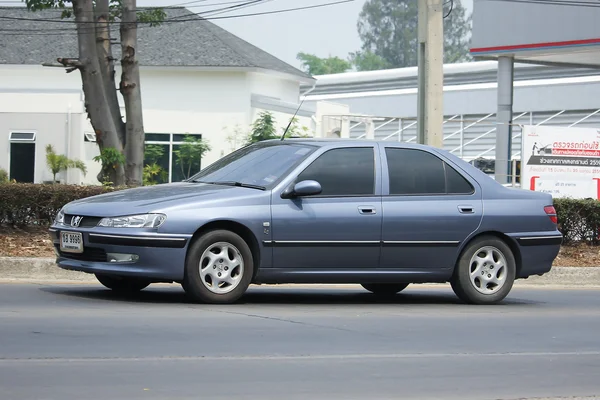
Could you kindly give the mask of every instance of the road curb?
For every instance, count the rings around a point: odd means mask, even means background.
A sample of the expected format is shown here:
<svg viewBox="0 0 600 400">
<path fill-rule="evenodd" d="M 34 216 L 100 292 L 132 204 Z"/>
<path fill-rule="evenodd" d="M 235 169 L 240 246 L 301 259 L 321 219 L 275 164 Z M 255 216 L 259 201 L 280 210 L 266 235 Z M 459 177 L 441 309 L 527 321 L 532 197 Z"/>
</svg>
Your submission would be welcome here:
<svg viewBox="0 0 600 400">
<path fill-rule="evenodd" d="M 0 280 L 13 282 L 24 281 L 51 282 L 97 282 L 92 274 L 64 270 L 56 266 L 54 258 L 0 257 Z M 515 286 L 563 286 L 576 287 L 586 286 L 591 287 L 600 285 L 600 267 L 554 267 L 549 273 L 542 276 L 534 276 L 527 279 L 516 280 Z"/>
</svg>

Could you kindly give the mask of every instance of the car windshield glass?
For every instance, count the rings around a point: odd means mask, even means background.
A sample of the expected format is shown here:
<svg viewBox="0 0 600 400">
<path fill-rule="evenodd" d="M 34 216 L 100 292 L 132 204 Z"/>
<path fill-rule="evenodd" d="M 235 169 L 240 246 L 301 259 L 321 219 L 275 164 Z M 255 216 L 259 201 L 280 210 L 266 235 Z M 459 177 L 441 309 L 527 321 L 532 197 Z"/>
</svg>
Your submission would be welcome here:
<svg viewBox="0 0 600 400">
<path fill-rule="evenodd" d="M 277 183 L 289 170 L 297 165 L 316 149 L 312 146 L 290 143 L 271 143 L 259 143 L 244 147 L 222 158 L 190 178 L 189 181 L 198 182 L 217 183 L 221 182 L 226 183 L 238 182 L 242 184 L 262 186 L 267 188 Z"/>
</svg>

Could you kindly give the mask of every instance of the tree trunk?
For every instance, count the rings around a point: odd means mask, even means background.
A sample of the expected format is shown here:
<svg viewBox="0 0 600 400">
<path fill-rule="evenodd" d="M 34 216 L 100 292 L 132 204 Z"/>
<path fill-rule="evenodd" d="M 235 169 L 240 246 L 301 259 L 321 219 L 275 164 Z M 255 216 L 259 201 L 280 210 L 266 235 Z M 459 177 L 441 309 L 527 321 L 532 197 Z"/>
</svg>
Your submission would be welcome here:
<svg viewBox="0 0 600 400">
<path fill-rule="evenodd" d="M 110 9 L 109 6 L 109 0 L 96 0 L 96 50 L 107 99 L 117 132 L 118 137 L 122 145 L 125 146 L 125 124 L 122 120 L 121 112 L 118 100 L 115 79 L 114 59 L 112 53 L 109 20 Z"/>
<path fill-rule="evenodd" d="M 121 63 L 122 71 L 120 90 L 123 96 L 126 110 L 126 129 L 125 154 L 127 162 L 126 169 L 126 182 L 128 186 L 140 186 L 142 182 L 144 151 L 144 134 L 142 104 L 140 85 L 139 67 L 136 55 L 137 45 L 137 29 L 136 0 L 122 0 L 122 18 L 120 28 L 121 37 L 122 55 Z"/>
<path fill-rule="evenodd" d="M 94 10 L 92 0 L 73 0 L 73 7 L 77 27 L 79 55 L 79 68 L 81 72 L 86 110 L 96 134 L 97 142 L 101 150 L 108 147 L 112 147 L 121 152 L 123 151 L 114 122 L 115 120 L 111 112 L 107 98 L 96 49 L 96 31 L 94 23 Z M 124 169 L 122 165 L 117 168 L 112 181 L 116 185 L 122 185 L 124 181 Z"/>
</svg>

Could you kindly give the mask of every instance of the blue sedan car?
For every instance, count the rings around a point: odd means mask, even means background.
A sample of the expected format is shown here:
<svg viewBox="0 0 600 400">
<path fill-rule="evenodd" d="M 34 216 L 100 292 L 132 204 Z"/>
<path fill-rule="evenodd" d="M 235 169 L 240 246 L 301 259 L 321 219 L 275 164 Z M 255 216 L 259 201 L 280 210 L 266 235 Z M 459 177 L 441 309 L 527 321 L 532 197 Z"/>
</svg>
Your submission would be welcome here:
<svg viewBox="0 0 600 400">
<path fill-rule="evenodd" d="M 78 200 L 63 206 L 50 230 L 60 268 L 94 274 L 103 285 L 116 291 L 138 291 L 155 282 L 178 282 L 195 302 L 230 303 L 237 301 L 251 284 L 310 283 L 359 284 L 376 295 L 394 295 L 412 283 L 449 282 L 459 299 L 475 304 L 495 304 L 506 297 L 516 279 L 548 273 L 563 241 L 550 194 L 504 187 L 471 165 L 445 151 L 428 146 L 386 142 L 347 140 L 290 139 L 259 142 L 235 151 L 182 182 L 129 189 Z"/>
</svg>

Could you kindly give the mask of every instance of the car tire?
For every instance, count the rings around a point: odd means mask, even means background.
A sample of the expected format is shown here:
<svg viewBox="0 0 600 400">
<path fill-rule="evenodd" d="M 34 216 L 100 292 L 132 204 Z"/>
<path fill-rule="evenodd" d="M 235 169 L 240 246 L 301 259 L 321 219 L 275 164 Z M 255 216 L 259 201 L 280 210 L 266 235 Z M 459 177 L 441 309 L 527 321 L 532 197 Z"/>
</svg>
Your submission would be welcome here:
<svg viewBox="0 0 600 400">
<path fill-rule="evenodd" d="M 142 290 L 151 284 L 151 282 L 147 280 L 135 278 L 114 276 L 99 274 L 94 274 L 99 282 L 106 287 L 116 292 L 123 293 L 133 293 L 138 292 Z"/>
<path fill-rule="evenodd" d="M 503 300 L 511 290 L 516 276 L 516 263 L 514 255 L 508 245 L 499 238 L 492 236 L 484 236 L 476 239 L 465 247 L 456 266 L 451 282 L 451 286 L 455 294 L 463 301 L 470 304 L 494 304 Z"/>
<path fill-rule="evenodd" d="M 371 284 L 361 284 L 362 287 L 371 292 L 377 295 L 383 295 L 385 296 L 394 295 L 400 292 L 406 288 L 410 283 L 373 283 Z"/>
<path fill-rule="evenodd" d="M 228 304 L 236 302 L 246 291 L 250 284 L 254 273 L 254 262 L 252 253 L 247 243 L 238 235 L 228 230 L 215 230 L 206 233 L 194 241 L 190 246 L 186 260 L 184 280 L 182 286 L 186 293 L 193 301 L 214 304 Z"/>
</svg>

